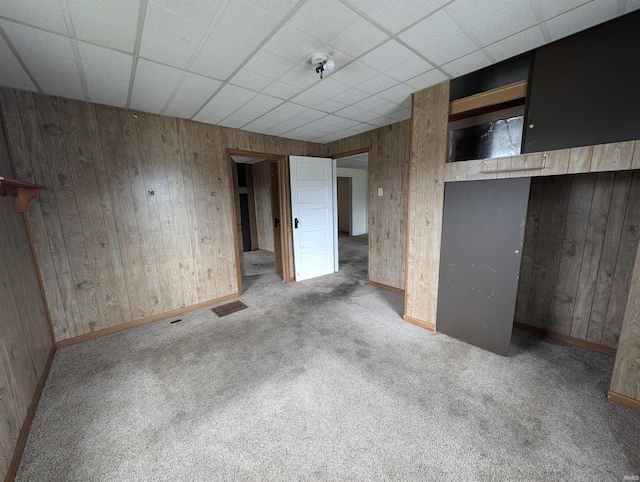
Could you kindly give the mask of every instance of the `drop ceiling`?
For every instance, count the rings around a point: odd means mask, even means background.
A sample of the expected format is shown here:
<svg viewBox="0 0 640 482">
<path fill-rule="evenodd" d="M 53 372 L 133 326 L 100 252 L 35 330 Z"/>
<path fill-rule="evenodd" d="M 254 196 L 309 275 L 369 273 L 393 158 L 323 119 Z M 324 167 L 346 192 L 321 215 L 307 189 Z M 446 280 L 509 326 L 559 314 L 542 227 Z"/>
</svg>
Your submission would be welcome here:
<svg viewBox="0 0 640 482">
<path fill-rule="evenodd" d="M 0 85 L 183 118 L 282 137 L 326 143 L 410 118 L 410 94 L 450 78 L 457 77 L 640 8 L 640 0 L 153 0 L 2 0 L 0 7 Z M 328 53 L 338 66 L 321 80 L 308 60 L 314 52 Z"/>
</svg>

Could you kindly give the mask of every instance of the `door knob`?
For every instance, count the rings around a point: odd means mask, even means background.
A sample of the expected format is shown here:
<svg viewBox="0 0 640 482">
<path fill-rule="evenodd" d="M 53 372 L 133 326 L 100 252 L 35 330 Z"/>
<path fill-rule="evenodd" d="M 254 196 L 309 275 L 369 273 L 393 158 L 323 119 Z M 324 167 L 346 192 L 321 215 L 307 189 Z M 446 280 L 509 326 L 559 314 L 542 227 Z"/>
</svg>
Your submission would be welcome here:
<svg viewBox="0 0 640 482">
<path fill-rule="evenodd" d="M 278 228 L 280 223 L 278 218 L 274 218 L 274 228 Z"/>
<path fill-rule="evenodd" d="M 296 229 L 298 229 L 299 222 L 298 218 L 295 218 L 294 222 L 295 228 Z"/>
</svg>

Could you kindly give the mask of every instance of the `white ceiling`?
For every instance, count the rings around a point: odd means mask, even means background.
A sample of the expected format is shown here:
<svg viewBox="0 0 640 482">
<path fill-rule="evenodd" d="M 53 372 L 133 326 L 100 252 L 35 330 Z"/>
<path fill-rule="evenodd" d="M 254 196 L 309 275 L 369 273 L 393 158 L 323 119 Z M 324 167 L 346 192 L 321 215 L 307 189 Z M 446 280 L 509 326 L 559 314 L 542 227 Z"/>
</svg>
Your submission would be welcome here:
<svg viewBox="0 0 640 482">
<path fill-rule="evenodd" d="M 176 0 L 0 0 L 0 85 L 184 118 L 283 137 L 325 143 L 410 118 L 410 93 L 500 61 L 639 8 L 639 0 Z M 307 59 L 315 52 L 329 53 L 338 66 L 321 81 Z"/>
</svg>

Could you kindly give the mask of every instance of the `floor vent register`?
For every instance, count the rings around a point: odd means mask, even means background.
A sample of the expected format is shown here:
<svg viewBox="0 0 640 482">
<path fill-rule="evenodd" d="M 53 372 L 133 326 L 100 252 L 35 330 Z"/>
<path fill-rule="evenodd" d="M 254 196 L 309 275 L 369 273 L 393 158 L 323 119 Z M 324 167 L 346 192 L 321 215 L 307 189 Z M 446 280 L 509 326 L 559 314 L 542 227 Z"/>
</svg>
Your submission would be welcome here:
<svg viewBox="0 0 640 482">
<path fill-rule="evenodd" d="M 212 308 L 212 310 L 218 317 L 222 317 L 236 312 L 245 309 L 249 307 L 242 302 L 243 301 L 237 300 Z"/>
</svg>

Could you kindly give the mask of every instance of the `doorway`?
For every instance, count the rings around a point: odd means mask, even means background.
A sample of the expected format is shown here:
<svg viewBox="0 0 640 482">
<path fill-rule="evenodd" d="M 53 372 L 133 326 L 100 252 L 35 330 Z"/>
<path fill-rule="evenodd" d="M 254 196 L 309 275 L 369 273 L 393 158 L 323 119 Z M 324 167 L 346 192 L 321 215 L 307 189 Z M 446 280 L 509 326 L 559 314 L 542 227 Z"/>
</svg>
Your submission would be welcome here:
<svg viewBox="0 0 640 482">
<path fill-rule="evenodd" d="M 288 281 L 287 256 L 286 242 L 284 242 L 282 206 L 281 171 L 280 165 L 282 157 L 257 153 L 229 150 L 233 179 L 233 196 L 236 207 L 238 271 L 239 285 L 245 289 L 254 281 L 259 278 L 267 282 L 269 278 L 279 281 Z"/>
<path fill-rule="evenodd" d="M 349 275 L 363 282 L 368 282 L 369 241 L 368 236 L 368 181 L 369 155 L 368 151 L 336 157 L 337 191 L 339 270 L 349 270 Z"/>
</svg>

